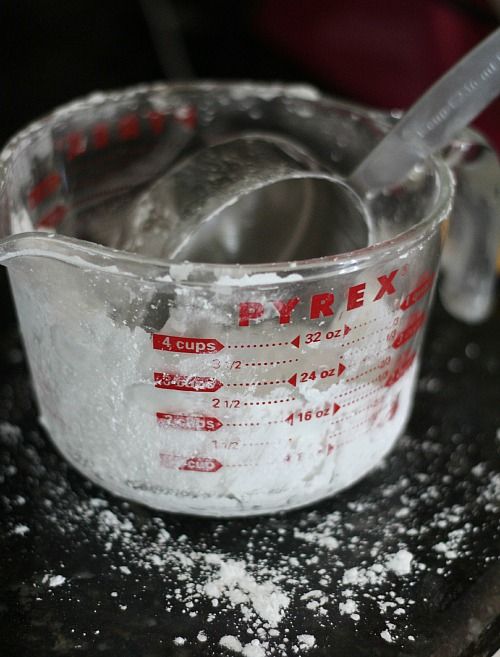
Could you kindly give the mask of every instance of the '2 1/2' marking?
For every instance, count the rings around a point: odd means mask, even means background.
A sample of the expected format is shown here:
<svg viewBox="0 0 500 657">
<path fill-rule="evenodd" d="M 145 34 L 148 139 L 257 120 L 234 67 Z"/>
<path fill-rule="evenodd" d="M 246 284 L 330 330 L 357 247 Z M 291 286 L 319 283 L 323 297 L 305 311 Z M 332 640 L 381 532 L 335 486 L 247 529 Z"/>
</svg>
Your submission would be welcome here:
<svg viewBox="0 0 500 657">
<path fill-rule="evenodd" d="M 241 404 L 240 400 L 236 399 L 224 400 L 219 399 L 221 398 L 212 398 L 212 408 L 224 408 L 231 409 L 240 408 Z"/>
</svg>

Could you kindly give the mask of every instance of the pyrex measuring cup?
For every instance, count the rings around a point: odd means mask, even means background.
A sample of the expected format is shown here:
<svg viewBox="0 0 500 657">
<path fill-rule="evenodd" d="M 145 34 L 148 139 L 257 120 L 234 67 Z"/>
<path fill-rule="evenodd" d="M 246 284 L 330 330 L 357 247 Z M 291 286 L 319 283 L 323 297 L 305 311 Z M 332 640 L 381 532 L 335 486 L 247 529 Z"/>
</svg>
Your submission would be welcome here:
<svg viewBox="0 0 500 657">
<path fill-rule="evenodd" d="M 374 197 L 371 208 L 379 242 L 344 254 L 328 255 L 328 244 L 333 240 L 330 222 L 310 227 L 324 250 L 322 259 L 257 265 L 227 265 L 167 262 L 111 249 L 121 209 L 178 159 L 204 145 L 212 144 L 245 130 L 268 131 L 303 142 L 325 167 L 346 175 L 390 125 L 391 117 L 333 100 L 305 87 L 194 84 L 145 86 L 122 93 L 101 94 L 63 108 L 15 137 L 6 147 L 1 158 L 1 224 L 0 259 L 7 264 L 42 420 L 57 447 L 79 470 L 114 493 L 162 509 L 208 515 L 242 515 L 293 508 L 323 498 L 355 482 L 377 464 L 402 432 L 411 410 L 422 341 L 454 193 L 453 175 L 442 158 L 430 159 L 427 168 L 392 193 Z M 480 252 L 478 242 L 465 254 L 490 286 L 488 251 Z M 490 235 L 474 233 L 474 239 L 492 243 L 494 193 L 489 190 L 481 217 Z M 481 164 L 487 145 L 467 149 L 465 141 L 452 150 L 457 159 Z"/>
</svg>

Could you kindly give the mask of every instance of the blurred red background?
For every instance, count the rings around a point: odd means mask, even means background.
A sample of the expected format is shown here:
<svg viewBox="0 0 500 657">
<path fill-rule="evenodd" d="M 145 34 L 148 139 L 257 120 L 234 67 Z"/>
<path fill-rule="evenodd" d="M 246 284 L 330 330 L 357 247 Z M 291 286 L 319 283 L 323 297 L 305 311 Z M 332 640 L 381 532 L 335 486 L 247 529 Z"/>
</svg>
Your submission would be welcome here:
<svg viewBox="0 0 500 657">
<path fill-rule="evenodd" d="M 483 0 L 464 1 L 440 0 L 419 0 L 415 2 L 400 0 L 310 0 L 306 2 L 285 0 L 266 0 L 262 3 L 256 22 L 258 33 L 279 51 L 298 63 L 306 71 L 320 80 L 322 85 L 349 99 L 381 108 L 407 108 L 442 74 L 499 24 L 495 11 L 496 3 Z M 483 112 L 476 123 L 500 150 L 500 99 Z"/>
</svg>

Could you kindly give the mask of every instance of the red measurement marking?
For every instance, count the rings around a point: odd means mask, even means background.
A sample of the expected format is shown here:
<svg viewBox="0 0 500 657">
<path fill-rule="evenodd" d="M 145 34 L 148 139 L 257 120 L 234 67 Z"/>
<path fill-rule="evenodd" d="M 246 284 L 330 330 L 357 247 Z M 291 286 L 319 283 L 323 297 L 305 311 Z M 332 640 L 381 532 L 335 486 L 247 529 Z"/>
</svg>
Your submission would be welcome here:
<svg viewBox="0 0 500 657">
<path fill-rule="evenodd" d="M 237 383 L 227 383 L 226 386 L 229 387 L 251 387 L 271 385 L 275 385 L 282 384 L 288 382 L 285 380 L 278 380 L 274 381 L 257 381 Z"/>
<path fill-rule="evenodd" d="M 382 328 L 375 330 L 369 335 L 363 335 L 350 341 L 341 343 L 340 347 L 344 348 L 345 347 L 351 346 L 369 338 L 371 338 L 378 333 L 385 332 L 387 331 L 387 327 L 382 327 Z M 361 347 L 361 351 L 365 351 L 373 348 L 373 344 L 371 342 L 368 347 L 362 348 Z"/>
<path fill-rule="evenodd" d="M 345 407 L 351 406 L 379 392 L 379 388 L 377 388 L 365 394 L 355 398 L 352 400 L 344 404 Z"/>
<path fill-rule="evenodd" d="M 420 278 L 416 286 L 401 303 L 400 308 L 404 311 L 411 307 L 426 295 L 431 289 L 434 277 L 434 274 L 426 271 Z"/>
<path fill-rule="evenodd" d="M 319 343 L 324 340 L 329 341 L 335 339 L 344 337 L 352 330 L 349 326 L 345 324 L 343 328 L 340 328 L 324 332 L 320 331 L 313 331 L 315 332 L 306 333 L 305 338 L 305 344 L 307 345 L 317 343 Z"/>
<path fill-rule="evenodd" d="M 80 132 L 74 132 L 68 134 L 65 139 L 67 148 L 67 159 L 71 161 L 78 156 L 84 153 L 86 149 L 86 141 L 84 133 Z"/>
<path fill-rule="evenodd" d="M 417 333 L 424 323 L 426 318 L 426 313 L 417 311 L 410 316 L 406 325 L 397 335 L 392 345 L 396 350 L 407 342 Z"/>
<path fill-rule="evenodd" d="M 297 335 L 294 339 L 290 341 L 290 344 L 298 348 L 300 347 L 300 335 Z"/>
<path fill-rule="evenodd" d="M 235 427 L 240 427 L 238 428 L 244 427 L 248 427 L 261 426 L 261 422 L 250 422 L 246 423 L 227 423 L 226 426 Z"/>
<path fill-rule="evenodd" d="M 357 375 L 353 377 L 348 378 L 346 381 L 348 383 L 355 381 L 359 379 L 368 374 L 369 374 L 378 369 L 380 369 L 381 365 L 379 364 L 377 365 L 372 367 L 368 369 L 363 371 Z"/>
<path fill-rule="evenodd" d="M 364 322 L 356 324 L 357 325 L 353 328 L 360 328 L 364 326 L 367 326 L 372 323 L 380 321 L 378 317 L 374 317 L 376 318 L 373 318 Z"/>
<path fill-rule="evenodd" d="M 205 354 L 209 353 L 211 354 L 216 353 L 224 349 L 224 345 L 216 339 L 208 338 L 199 338 L 183 336 L 175 336 L 159 334 L 154 333 L 153 336 L 153 348 L 156 350 L 162 350 L 181 353 Z"/>
<path fill-rule="evenodd" d="M 365 417 L 362 421 L 352 425 L 350 423 L 348 429 L 349 433 L 350 433 L 366 424 L 368 420 Z M 329 440 L 339 436 L 343 436 L 346 432 L 346 428 L 344 430 L 333 433 L 330 433 L 326 436 Z M 352 414 L 346 417 L 354 417 L 359 414 Z"/>
<path fill-rule="evenodd" d="M 140 125 L 139 120 L 136 114 L 130 114 L 120 118 L 118 122 L 118 133 L 120 138 L 125 141 L 136 139 L 140 136 Z"/>
<path fill-rule="evenodd" d="M 61 182 L 61 178 L 57 171 L 49 174 L 30 190 L 28 197 L 28 203 L 30 208 L 34 208 L 51 195 L 60 187 Z"/>
<path fill-rule="evenodd" d="M 181 391 L 200 392 L 214 392 L 224 385 L 214 377 L 194 376 L 180 375 L 175 373 L 163 372 L 154 372 L 155 387 L 163 389 L 168 389 Z"/>
<path fill-rule="evenodd" d="M 147 118 L 152 131 L 156 135 L 160 134 L 164 129 L 166 121 L 166 115 L 160 112 L 155 111 L 151 111 L 147 114 Z"/>
<path fill-rule="evenodd" d="M 186 460 L 186 462 L 178 469 L 185 471 L 208 472 L 215 472 L 223 467 L 221 462 L 214 458 L 198 457 L 193 457 Z"/>
<path fill-rule="evenodd" d="M 221 462 L 214 458 L 200 457 L 189 457 L 163 452 L 159 454 L 161 467 L 186 471 L 211 472 L 215 472 L 223 467 Z"/>
<path fill-rule="evenodd" d="M 341 435 L 346 432 L 352 432 L 359 425 L 345 424 L 347 420 L 355 420 L 361 417 L 366 417 L 361 424 L 363 424 L 370 420 L 370 417 L 363 415 L 363 411 L 369 412 L 372 409 L 377 409 L 383 404 L 386 399 L 383 390 L 381 396 L 374 399 L 365 405 L 361 406 L 349 413 L 345 412 L 342 413 L 341 420 L 335 419 L 331 421 L 331 425 L 340 425 L 344 429 L 338 434 L 329 434 L 332 435 Z M 372 391 L 366 395 L 348 403 L 344 403 L 343 408 L 346 407 L 352 406 L 357 402 L 373 395 L 382 392 L 378 389 Z"/>
<path fill-rule="evenodd" d="M 247 402 L 243 402 L 244 407 L 245 406 L 251 406 L 270 405 L 274 404 L 285 403 L 293 401 L 295 401 L 295 397 L 289 397 L 287 398 L 267 401 Z"/>
<path fill-rule="evenodd" d="M 286 382 L 290 383 L 293 386 L 297 386 L 298 383 L 304 383 L 318 379 L 324 379 L 335 376 L 336 377 L 340 377 L 347 368 L 340 362 L 337 367 L 316 371 L 297 373 L 293 374 Z"/>
<path fill-rule="evenodd" d="M 273 366 L 281 364 L 293 363 L 299 361 L 299 357 L 294 359 L 291 359 L 279 361 L 271 361 L 255 362 L 243 363 L 243 367 L 254 367 L 269 366 Z"/>
<path fill-rule="evenodd" d="M 171 413 L 157 412 L 156 416 L 159 424 L 164 427 L 168 427 L 185 430 L 214 432 L 221 428 L 223 424 L 218 418 L 206 416 L 193 416 Z"/>
<path fill-rule="evenodd" d="M 64 205 L 57 205 L 51 210 L 43 216 L 40 219 L 37 223 L 37 228 L 54 228 L 58 226 L 63 219 L 67 213 L 67 207 Z"/>
<path fill-rule="evenodd" d="M 140 137 L 141 129 L 140 118 L 135 114 L 129 114 L 120 118 L 117 125 L 117 130 L 119 138 L 124 141 L 134 140 Z M 66 135 L 63 140 L 67 158 L 70 161 L 87 151 L 87 137 L 84 131 L 76 131 Z M 97 149 L 104 148 L 109 145 L 111 131 L 114 127 L 112 123 L 100 122 L 92 127 L 89 132 L 89 142 Z M 197 124 L 196 108 L 192 106 L 186 106 L 175 111 L 174 119 L 179 123 L 191 131 Z M 155 111 L 151 111 L 145 116 L 154 135 L 159 135 L 164 129 L 168 116 L 163 113 Z"/>
<path fill-rule="evenodd" d="M 337 395 L 337 398 L 341 398 L 344 397 L 349 396 L 375 383 L 380 382 L 378 377 L 375 378 L 370 380 L 343 393 Z"/>
<path fill-rule="evenodd" d="M 394 370 L 390 373 L 385 383 L 385 387 L 389 387 L 396 383 L 405 373 L 409 369 L 413 362 L 417 353 L 409 349 L 409 351 L 403 353 L 396 363 Z"/>
<path fill-rule="evenodd" d="M 242 448 L 259 447 L 264 446 L 268 446 L 272 444 L 271 442 L 258 442 L 254 443 L 251 442 L 241 445 Z"/>
<path fill-rule="evenodd" d="M 174 116 L 176 121 L 177 121 L 186 127 L 191 130 L 197 126 L 198 121 L 196 108 L 193 106 L 186 106 L 176 110 Z"/>
<path fill-rule="evenodd" d="M 107 147 L 109 143 L 110 138 L 108 125 L 105 123 L 98 123 L 93 126 L 92 131 L 92 140 L 93 146 L 97 149 L 101 149 Z"/>
<path fill-rule="evenodd" d="M 249 348 L 264 348 L 268 347 L 285 346 L 289 344 L 288 342 L 276 342 L 274 343 L 249 344 L 246 344 L 227 345 L 227 349 L 235 349 L 242 348 L 240 349 Z"/>
<path fill-rule="evenodd" d="M 321 409 L 301 411 L 297 411 L 290 414 L 284 421 L 292 426 L 297 423 L 308 422 L 317 419 L 334 415 L 342 408 L 338 403 L 335 402 Z"/>
<path fill-rule="evenodd" d="M 389 421 L 393 419 L 396 414 L 399 407 L 399 393 L 394 400 L 392 402 L 390 406 L 388 418 Z"/>
</svg>

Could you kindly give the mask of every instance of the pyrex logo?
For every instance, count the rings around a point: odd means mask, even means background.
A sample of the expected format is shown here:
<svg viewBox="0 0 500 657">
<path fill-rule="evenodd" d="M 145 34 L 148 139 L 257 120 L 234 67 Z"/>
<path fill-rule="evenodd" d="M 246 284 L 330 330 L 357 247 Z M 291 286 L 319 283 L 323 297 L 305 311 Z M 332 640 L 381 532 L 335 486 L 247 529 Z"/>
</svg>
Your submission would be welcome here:
<svg viewBox="0 0 500 657">
<path fill-rule="evenodd" d="M 395 269 L 389 273 L 377 277 L 378 289 L 373 297 L 367 297 L 367 282 L 359 283 L 348 288 L 344 297 L 337 299 L 334 291 L 316 293 L 310 297 L 308 316 L 312 320 L 333 316 L 336 311 L 344 306 L 348 312 L 362 307 L 368 302 L 375 302 L 396 293 L 395 282 L 399 269 Z M 276 313 L 280 324 L 289 324 L 292 320 L 293 313 L 298 304 L 303 300 L 298 296 L 290 298 L 261 301 L 244 301 L 239 304 L 239 326 L 244 327 L 248 326 L 252 323 L 258 323 L 265 315 L 270 305 Z"/>
</svg>

